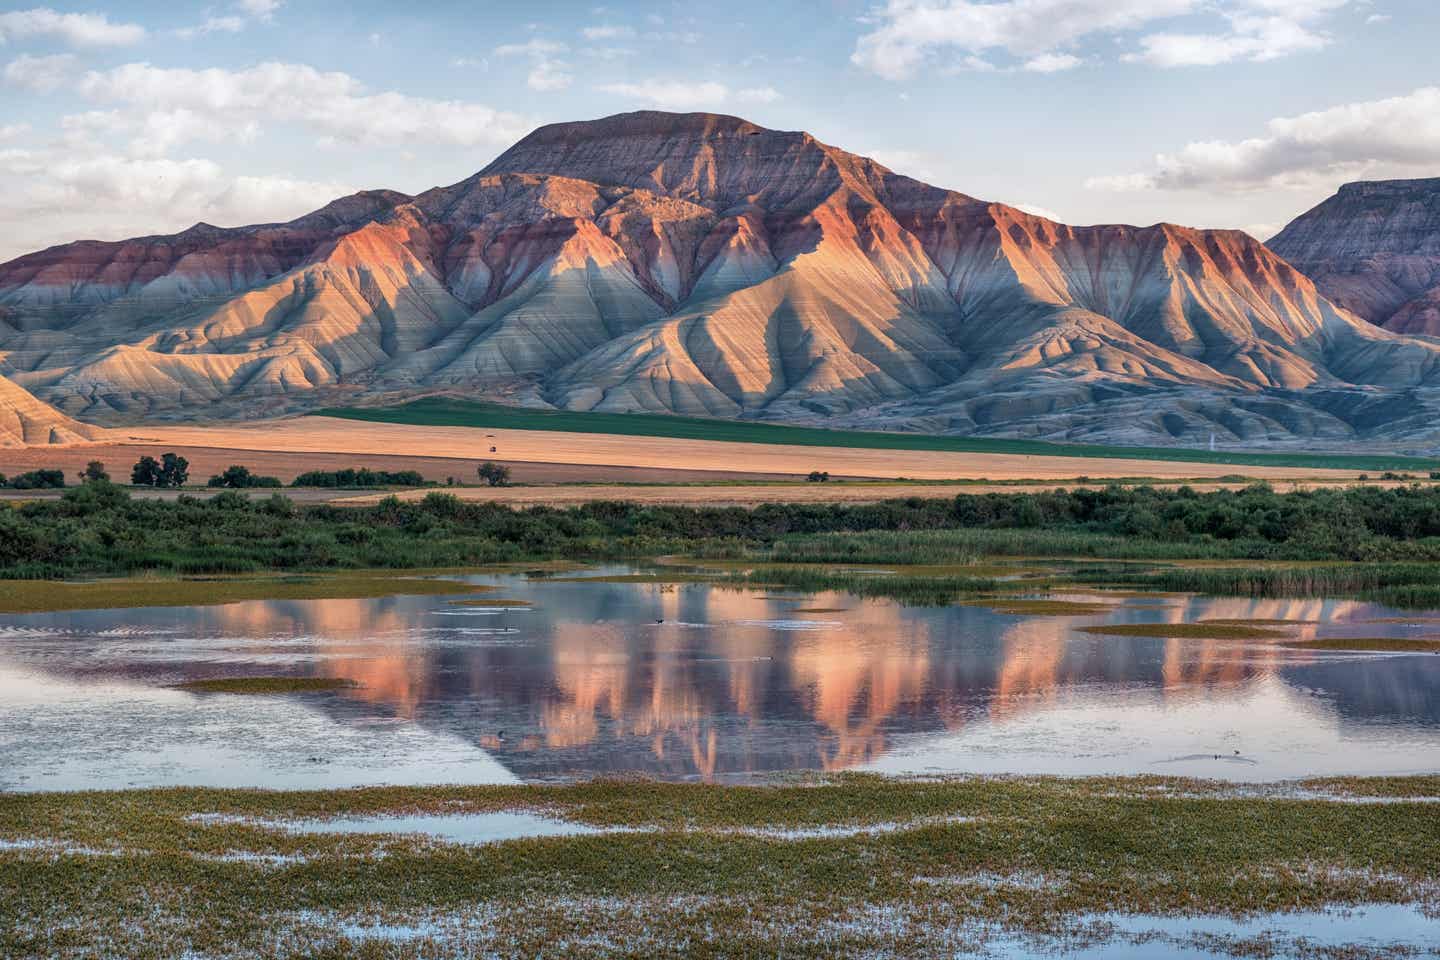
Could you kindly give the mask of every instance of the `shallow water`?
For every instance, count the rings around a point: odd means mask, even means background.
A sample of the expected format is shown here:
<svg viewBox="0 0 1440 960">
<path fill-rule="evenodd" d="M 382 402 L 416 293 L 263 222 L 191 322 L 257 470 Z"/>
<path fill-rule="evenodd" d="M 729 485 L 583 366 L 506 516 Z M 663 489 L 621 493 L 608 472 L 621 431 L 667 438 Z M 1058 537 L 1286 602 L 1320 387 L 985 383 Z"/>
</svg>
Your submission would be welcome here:
<svg viewBox="0 0 1440 960">
<path fill-rule="evenodd" d="M 1263 618 L 1319 621 L 1290 629 L 1294 636 L 1425 636 L 1440 634 L 1440 620 L 1357 602 L 1132 597 L 1104 614 L 1073 617 L 1013 616 L 975 607 L 916 608 L 836 594 L 780 596 L 702 584 L 551 582 L 507 575 L 471 578 L 531 607 L 463 607 L 441 597 L 246 602 L 212 607 L 91 611 L 0 617 L 0 789 L 57 789 L 183 784 L 331 787 L 373 783 L 514 782 L 639 772 L 667 779 L 739 780 L 789 771 L 868 769 L 899 773 L 1175 774 L 1257 781 L 1330 774 L 1396 774 L 1440 771 L 1440 655 L 1299 651 L 1270 642 L 1106 637 L 1076 632 L 1093 623 L 1193 622 L 1205 618 Z M 346 691 L 267 696 L 186 693 L 169 686 L 186 679 L 253 675 L 342 676 L 361 685 Z"/>
<path fill-rule="evenodd" d="M 1265 951 L 1243 953 L 1279 957 L 1374 956 L 1391 950 L 1395 956 L 1440 957 L 1440 921 L 1408 905 L 1375 904 L 1358 907 L 1265 914 L 1242 919 L 1222 917 L 1168 917 L 1118 914 L 1090 918 L 1088 925 L 1101 941 L 1093 945 L 1016 939 L 1002 942 L 993 955 L 1014 960 L 1059 956 L 1099 960 L 1103 958 L 1211 958 L 1236 956 L 1233 947 L 1239 942 L 1265 945 Z"/>
<path fill-rule="evenodd" d="M 421 835 L 441 841 L 462 844 L 486 844 L 518 839 L 591 834 L 605 832 L 600 828 L 525 811 L 495 811 L 482 813 L 357 817 L 310 821 L 294 821 L 281 824 L 284 828 L 300 832 L 326 834 L 378 834 Z"/>
</svg>

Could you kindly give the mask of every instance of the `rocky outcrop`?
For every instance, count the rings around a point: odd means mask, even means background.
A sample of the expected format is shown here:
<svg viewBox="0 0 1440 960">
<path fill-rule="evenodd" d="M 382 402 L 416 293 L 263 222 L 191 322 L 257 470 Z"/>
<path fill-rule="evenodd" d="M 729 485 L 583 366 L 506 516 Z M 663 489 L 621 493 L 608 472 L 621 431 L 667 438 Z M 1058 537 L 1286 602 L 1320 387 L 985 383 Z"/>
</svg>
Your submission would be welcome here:
<svg viewBox="0 0 1440 960">
<path fill-rule="evenodd" d="M 1308 277 L 1243 233 L 1160 225 L 1071 227 L 913 180 L 801 133 L 769 130 L 730 116 L 644 112 L 538 129 L 468 180 L 412 197 L 380 190 L 349 197 L 291 223 L 224 229 L 200 225 L 174 237 L 62 246 L 0 265 L 0 371 L 70 415 L 116 419 L 253 414 L 356 399 L 440 392 L 589 410 L 669 412 L 965 433 L 1198 443 L 1215 433 L 1229 441 L 1344 441 L 1415 428 L 1440 374 L 1440 346 L 1369 325 L 1323 295 Z M 1404 395 L 1412 416 L 1378 416 L 1376 398 Z"/>
<path fill-rule="evenodd" d="M 1270 247 L 1314 280 L 1324 296 L 1375 324 L 1400 333 L 1440 335 L 1440 178 L 1360 182 L 1343 185 L 1336 194 L 1297 218 L 1268 243 Z"/>
</svg>

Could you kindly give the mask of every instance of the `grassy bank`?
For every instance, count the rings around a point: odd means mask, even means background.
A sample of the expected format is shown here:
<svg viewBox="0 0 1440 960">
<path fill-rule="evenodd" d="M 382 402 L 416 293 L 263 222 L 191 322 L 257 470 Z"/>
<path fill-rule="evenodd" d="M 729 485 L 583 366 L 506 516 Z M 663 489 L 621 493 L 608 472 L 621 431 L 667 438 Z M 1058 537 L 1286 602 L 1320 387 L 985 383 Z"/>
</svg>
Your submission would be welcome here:
<svg viewBox="0 0 1440 960">
<path fill-rule="evenodd" d="M 625 956 L 943 956 L 1005 934 L 1085 936 L 1079 918 L 1091 913 L 1240 914 L 1364 903 L 1416 903 L 1434 910 L 1440 845 L 1432 804 L 1410 800 L 1440 794 L 1437 778 L 1342 781 L 1238 791 L 1203 782 L 1150 779 L 976 779 L 918 782 L 847 776 L 821 783 L 757 788 L 604 781 L 566 786 L 397 788 L 289 793 L 184 789 L 0 796 L 0 952 L 5 956 L 415 957 L 462 954 Z M 275 822 L 349 815 L 479 812 L 531 809 L 612 832 L 463 846 L 411 837 L 299 833 L 278 828 Z M 1232 943 L 1232 956 L 1269 956 L 1275 943 Z M 1354 796 L 1384 802 L 1336 802 Z"/>
<path fill-rule="evenodd" d="M 464 501 L 437 491 L 416 502 L 389 497 L 372 506 L 300 505 L 278 494 L 256 499 L 228 490 L 209 499 L 139 500 L 110 483 L 94 482 L 67 491 L 61 499 L 0 506 L 0 578 L 50 578 L 157 571 L 196 574 L 377 568 L 415 569 L 557 559 L 643 558 L 675 553 L 788 562 L 948 563 L 995 555 L 1179 559 L 1429 562 L 1440 560 L 1440 487 L 1333 489 L 1280 493 L 1263 486 L 1213 492 L 1115 487 L 1034 493 L 960 495 L 944 499 L 906 498 L 866 504 L 805 503 L 767 504 L 752 508 L 667 506 L 599 501 L 568 508 L 513 508 L 494 502 Z"/>
<path fill-rule="evenodd" d="M 869 504 L 801 503 L 721 508 L 595 502 L 569 508 L 523 508 L 435 493 L 415 502 L 389 497 L 372 506 L 299 505 L 278 494 L 256 500 L 228 490 L 210 499 L 138 500 L 112 484 L 95 482 L 67 491 L 61 499 L 0 507 L 0 580 L 50 580 L 139 576 L 139 586 L 106 582 L 9 588 L 0 599 L 0 612 L 101 606 L 177 604 L 270 597 L 369 596 L 408 592 L 458 592 L 465 589 L 442 581 L 383 582 L 357 571 L 467 569 L 504 563 L 542 564 L 687 556 L 730 570 L 728 580 L 810 590 L 835 589 L 918 602 L 948 602 L 961 595 L 1017 588 L 1014 577 L 1027 572 L 1002 558 L 1069 560 L 1018 586 L 1033 590 L 1076 584 L 1249 596 L 1361 596 L 1408 608 L 1440 606 L 1440 487 L 1333 489 L 1280 493 L 1263 486 L 1207 493 L 1142 487 L 899 499 Z M 854 568 L 867 566 L 904 567 L 889 578 Z M 338 581 L 302 576 L 320 572 L 342 574 Z"/>
<path fill-rule="evenodd" d="M 756 422 L 650 414 L 587 413 L 519 408 L 490 403 L 433 398 L 390 407 L 334 408 L 317 411 L 318 415 L 368 421 L 419 425 L 570 432 L 806 446 L 1099 458 L 1115 458 L 1261 466 L 1410 471 L 1423 474 L 1440 464 L 1430 459 L 1383 455 L 1229 453 L 1195 449 L 1132 447 L 1086 444 L 1059 444 L 1040 441 L 976 438 L 800 427 Z"/>
</svg>

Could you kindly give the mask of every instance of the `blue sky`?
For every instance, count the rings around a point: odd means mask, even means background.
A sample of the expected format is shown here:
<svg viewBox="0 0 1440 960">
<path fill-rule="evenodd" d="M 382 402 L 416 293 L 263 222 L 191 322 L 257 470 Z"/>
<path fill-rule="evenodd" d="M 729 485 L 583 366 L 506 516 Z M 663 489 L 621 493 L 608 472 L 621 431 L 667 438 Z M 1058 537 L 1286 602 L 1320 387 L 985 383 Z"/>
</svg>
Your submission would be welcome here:
<svg viewBox="0 0 1440 960">
<path fill-rule="evenodd" d="M 352 189 L 385 187 L 410 192 L 463 179 L 535 125 L 644 108 L 721 111 L 777 128 L 798 129 L 944 187 L 1027 207 L 1071 223 L 1170 221 L 1270 233 L 1348 179 L 1440 175 L 1440 79 L 1434 66 L 1440 4 L 1416 0 L 737 0 L 703 6 L 673 2 L 382 3 L 317 0 L 173 0 L 163 3 L 0 4 L 0 260 L 53 243 L 177 230 L 199 220 L 229 225 L 294 217 Z"/>
</svg>

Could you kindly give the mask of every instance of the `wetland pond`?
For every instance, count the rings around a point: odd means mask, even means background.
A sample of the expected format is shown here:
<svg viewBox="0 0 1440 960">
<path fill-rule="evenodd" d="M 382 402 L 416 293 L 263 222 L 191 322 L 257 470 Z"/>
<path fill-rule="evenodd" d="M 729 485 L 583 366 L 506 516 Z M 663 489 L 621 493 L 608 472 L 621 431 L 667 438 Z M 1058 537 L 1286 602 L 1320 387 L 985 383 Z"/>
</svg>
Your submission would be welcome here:
<svg viewBox="0 0 1440 960">
<path fill-rule="evenodd" d="M 889 773 L 1155 774 L 1263 781 L 1312 776 L 1440 772 L 1440 655 L 1429 652 L 1314 649 L 1334 637 L 1415 641 L 1440 635 L 1440 614 L 1404 612 L 1358 601 L 1268 600 L 1076 593 L 1065 598 L 1100 604 L 1064 616 L 968 605 L 921 607 L 836 593 L 804 595 L 712 584 L 617 581 L 628 569 L 606 568 L 575 577 L 531 578 L 519 572 L 470 576 L 482 606 L 454 596 L 248 601 L 215 606 L 94 610 L 0 616 L 0 789 L 28 791 L 178 785 L 314 788 L 380 784 L 535 782 L 637 773 L 666 780 L 740 782 L 794 772 L 871 770 Z M 1119 636 L 1086 631 L 1106 626 L 1218 621 L 1287 621 L 1259 627 L 1279 638 Z M 177 684 L 260 676 L 335 680 L 292 692 L 244 695 Z"/>
</svg>

